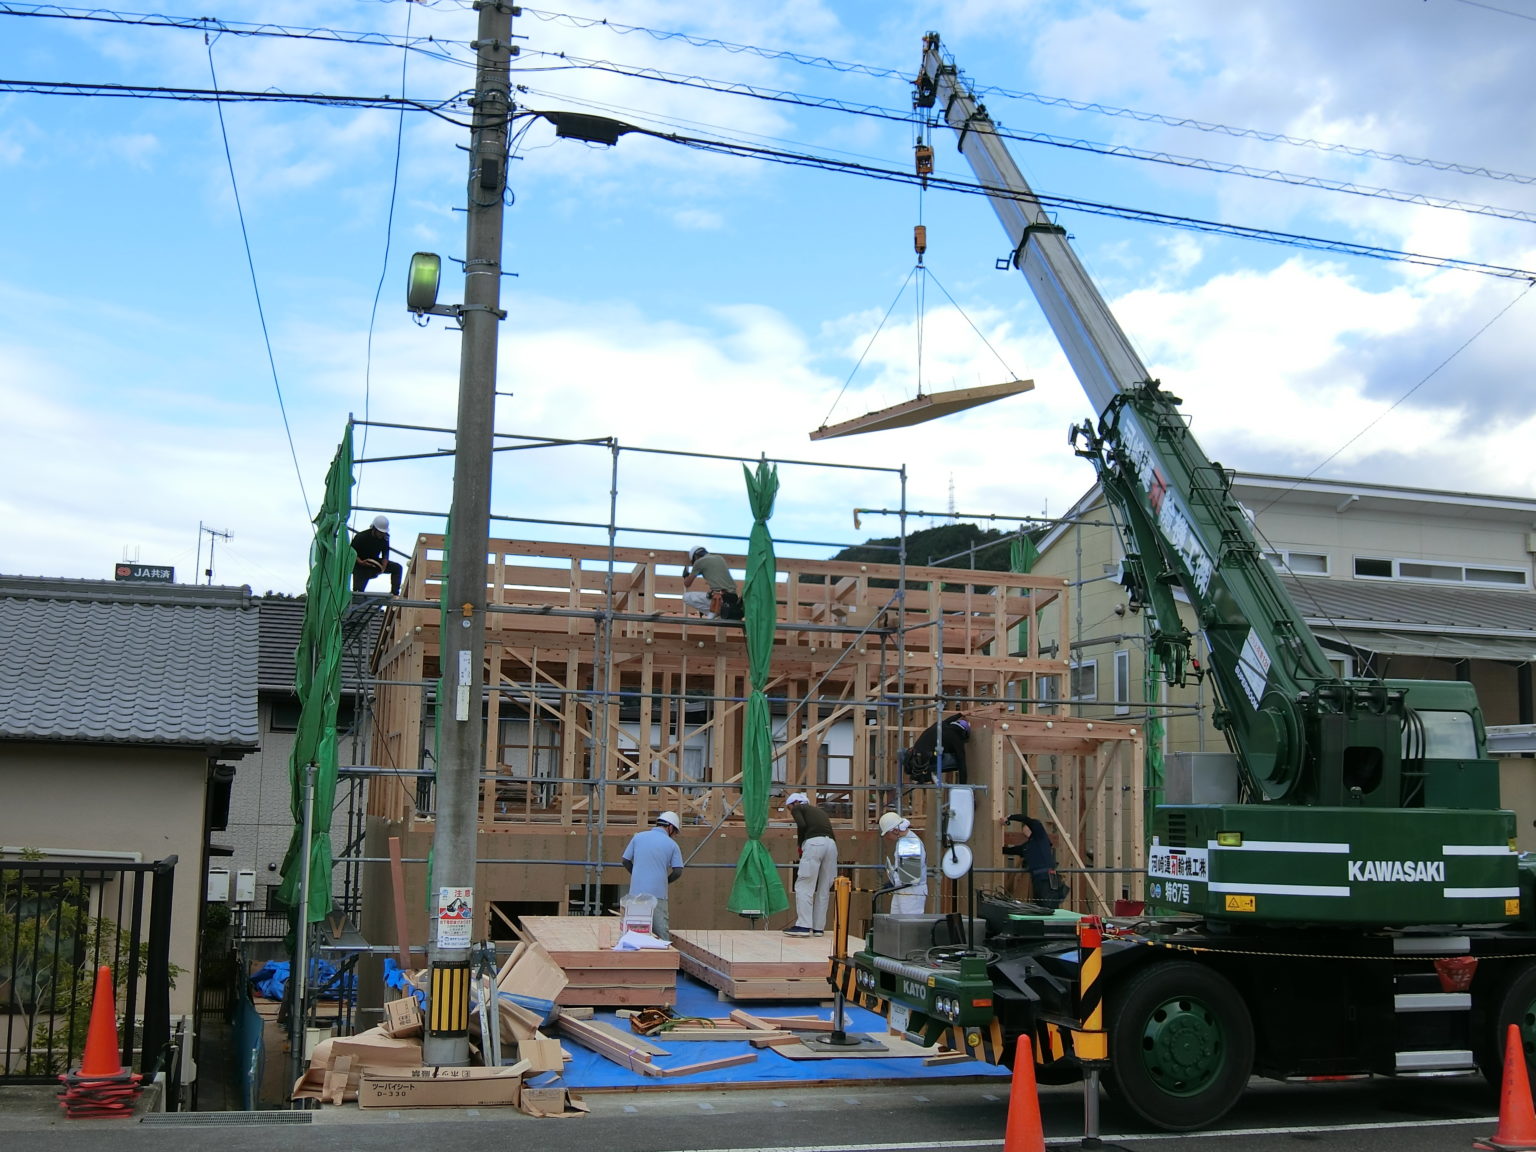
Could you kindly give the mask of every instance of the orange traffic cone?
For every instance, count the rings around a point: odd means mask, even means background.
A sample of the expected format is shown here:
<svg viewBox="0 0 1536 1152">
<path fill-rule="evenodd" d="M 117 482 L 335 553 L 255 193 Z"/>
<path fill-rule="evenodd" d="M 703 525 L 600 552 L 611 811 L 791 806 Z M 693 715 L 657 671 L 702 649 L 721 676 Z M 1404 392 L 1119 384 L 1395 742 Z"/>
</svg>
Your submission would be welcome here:
<svg viewBox="0 0 1536 1152">
<path fill-rule="evenodd" d="M 90 1022 L 79 1076 L 93 1078 L 109 1078 L 119 1076 L 123 1070 L 120 1060 L 120 1047 L 115 1011 L 115 992 L 110 967 L 102 964 L 97 970 Z"/>
<path fill-rule="evenodd" d="M 80 1070 L 62 1074 L 59 1078 L 64 1087 L 59 1092 L 61 1106 L 70 1117 L 121 1116 L 131 1115 L 140 1091 L 141 1075 L 130 1072 L 121 1065 L 119 1040 L 115 1014 L 114 984 L 109 966 L 98 967 L 87 1037 Z"/>
<path fill-rule="evenodd" d="M 1497 1130 L 1490 1138 L 1474 1142 L 1474 1148 L 1495 1150 L 1499 1152 L 1523 1152 L 1536 1149 L 1536 1112 L 1534 1108 L 1519 1025 L 1511 1024 L 1508 1028 L 1502 1078 L 1501 1103 Z"/>
<path fill-rule="evenodd" d="M 1028 1034 L 1020 1034 L 1016 1046 L 1003 1148 L 1003 1152 L 1044 1152 L 1045 1146 L 1040 1114 L 1031 1043 Z"/>
</svg>

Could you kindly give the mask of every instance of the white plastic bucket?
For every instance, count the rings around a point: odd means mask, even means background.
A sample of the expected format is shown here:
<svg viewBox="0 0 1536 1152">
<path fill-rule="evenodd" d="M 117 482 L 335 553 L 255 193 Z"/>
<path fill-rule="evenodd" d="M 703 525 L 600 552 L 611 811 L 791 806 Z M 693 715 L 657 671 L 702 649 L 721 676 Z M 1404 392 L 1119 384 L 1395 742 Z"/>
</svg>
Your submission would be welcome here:
<svg viewBox="0 0 1536 1152">
<path fill-rule="evenodd" d="M 623 931 L 648 935 L 652 934 L 656 897 L 649 894 L 633 894 L 621 898 L 621 915 Z"/>
</svg>

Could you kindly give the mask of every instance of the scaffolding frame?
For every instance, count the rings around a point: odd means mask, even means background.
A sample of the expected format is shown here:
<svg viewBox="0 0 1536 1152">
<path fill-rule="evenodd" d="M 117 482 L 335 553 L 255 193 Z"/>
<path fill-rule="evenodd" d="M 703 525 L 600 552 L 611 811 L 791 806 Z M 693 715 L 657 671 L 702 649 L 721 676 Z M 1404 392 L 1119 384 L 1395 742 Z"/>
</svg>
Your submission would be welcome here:
<svg viewBox="0 0 1536 1152">
<path fill-rule="evenodd" d="M 656 813 L 670 808 L 711 835 L 741 821 L 736 795 L 747 658 L 738 625 L 694 616 L 681 602 L 684 550 L 620 544 L 620 538 L 740 540 L 741 536 L 619 523 L 620 459 L 625 453 L 755 465 L 741 457 L 623 446 L 611 438 L 576 440 L 497 434 L 496 452 L 563 447 L 601 448 L 610 455 L 607 521 L 550 520 L 492 514 L 493 525 L 537 526 L 601 543 L 499 538 L 489 542 L 484 712 L 487 735 L 480 782 L 479 823 L 482 831 L 517 833 L 557 828 L 584 836 L 580 909 L 600 912 L 605 831 L 642 829 Z M 899 808 L 938 833 L 938 789 L 912 786 L 901 777 L 897 753 L 947 710 L 963 709 L 986 722 L 1009 724 L 1018 759 L 987 756 L 992 809 L 1029 796 L 1055 819 L 1065 860 L 1139 861 L 1141 823 L 1096 818 L 1092 805 L 1113 794 L 1139 794 L 1140 735 L 1123 724 L 1090 724 L 1078 745 L 1059 750 L 1045 736 L 1060 719 L 1036 714 L 1036 704 L 1060 701 L 1069 661 L 1038 651 L 1041 614 L 1053 613 L 1057 635 L 1069 633 L 1071 584 L 1058 578 L 908 565 L 906 469 L 782 459 L 768 461 L 784 468 L 847 469 L 891 475 L 900 485 L 894 564 L 778 558 L 778 617 L 770 697 L 775 716 L 775 787 L 809 793 L 844 827 L 867 832 L 886 808 Z M 376 708 L 372 763 L 399 776 L 379 774 L 370 781 L 368 816 L 408 829 L 431 818 L 430 790 L 416 783 L 430 752 L 444 568 L 444 538 L 425 533 L 417 538 L 400 599 L 390 603 L 375 656 Z M 977 865 L 996 855 L 993 829 L 978 821 Z M 359 464 L 442 457 L 436 452 L 359 459 Z M 780 538 L 777 545 L 843 548 L 843 543 Z M 1090 881 L 1080 895 L 1097 906 L 1106 898 Z M 447 429 L 382 423 L 376 426 L 443 434 Z M 845 749 L 833 771 L 832 734 Z M 745 556 L 722 553 L 739 570 Z M 1132 743 L 1130 756 L 1105 752 Z M 1117 829 L 1104 843 L 1100 827 Z"/>
</svg>

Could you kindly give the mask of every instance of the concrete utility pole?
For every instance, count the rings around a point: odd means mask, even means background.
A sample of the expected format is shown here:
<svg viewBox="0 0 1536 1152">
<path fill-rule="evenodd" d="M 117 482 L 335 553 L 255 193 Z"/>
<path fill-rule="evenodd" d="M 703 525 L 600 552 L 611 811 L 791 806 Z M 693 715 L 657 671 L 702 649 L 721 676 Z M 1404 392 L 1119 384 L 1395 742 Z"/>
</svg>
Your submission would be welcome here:
<svg viewBox="0 0 1536 1152">
<path fill-rule="evenodd" d="M 469 167 L 464 302 L 461 309 L 462 349 L 447 580 L 444 595 L 447 620 L 441 640 L 441 688 L 437 703 L 441 736 L 437 778 L 431 930 L 428 951 L 430 984 L 423 1056 L 424 1064 L 461 1066 L 469 1063 L 470 937 L 476 921 L 474 895 L 478 822 L 477 779 L 485 756 L 482 708 L 486 592 L 498 327 L 505 314 L 499 309 L 504 194 L 510 111 L 509 74 L 513 5 L 489 0 L 478 4 L 477 66 Z"/>
</svg>

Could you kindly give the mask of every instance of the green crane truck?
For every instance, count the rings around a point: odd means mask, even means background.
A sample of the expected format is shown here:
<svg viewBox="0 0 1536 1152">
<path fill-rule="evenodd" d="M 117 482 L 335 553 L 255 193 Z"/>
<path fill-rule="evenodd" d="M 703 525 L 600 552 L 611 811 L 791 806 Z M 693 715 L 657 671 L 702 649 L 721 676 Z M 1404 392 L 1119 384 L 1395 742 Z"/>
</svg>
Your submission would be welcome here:
<svg viewBox="0 0 1536 1152">
<path fill-rule="evenodd" d="M 1179 1131 L 1210 1125 L 1232 1107 L 1253 1075 L 1288 1080 L 1481 1074 L 1499 1084 L 1508 1025 L 1519 1024 L 1527 1053 L 1536 1041 L 1536 874 L 1515 850 L 1515 816 L 1499 806 L 1497 764 L 1487 755 L 1483 716 L 1470 683 L 1340 677 L 1259 548 L 1225 471 L 1202 454 L 1173 396 L 1150 377 L 1058 227 L 1049 219 L 934 33 L 927 36 L 914 104 L 953 129 L 1013 244 L 1012 265 L 1023 273 L 1098 416 L 1071 431 L 1077 452 L 1091 460 L 1123 526 L 1126 581 L 1146 616 L 1149 646 L 1173 684 L 1189 676 L 1192 635 L 1181 621 L 1173 589 L 1184 592 L 1205 645 L 1218 704 L 1214 716 L 1236 760 L 1235 802 L 1164 804 L 1154 808 L 1147 857 L 1147 916 L 1105 932 L 1101 951 L 1081 947 L 1073 922 L 981 901 L 986 939 L 944 950 L 909 949 L 890 917 L 876 916 L 864 950 L 833 966 L 837 986 L 925 1044 L 945 1037 L 984 1058 L 1009 1060 L 1019 1035 L 1029 1035 L 1039 1080 L 1057 1083 L 1100 1065 L 1110 1098 L 1152 1125 Z M 1102 995 L 1103 1031 L 1095 1041 L 1082 1025 Z M 1085 994 L 1084 963 L 1103 964 Z"/>
</svg>

